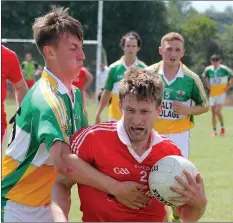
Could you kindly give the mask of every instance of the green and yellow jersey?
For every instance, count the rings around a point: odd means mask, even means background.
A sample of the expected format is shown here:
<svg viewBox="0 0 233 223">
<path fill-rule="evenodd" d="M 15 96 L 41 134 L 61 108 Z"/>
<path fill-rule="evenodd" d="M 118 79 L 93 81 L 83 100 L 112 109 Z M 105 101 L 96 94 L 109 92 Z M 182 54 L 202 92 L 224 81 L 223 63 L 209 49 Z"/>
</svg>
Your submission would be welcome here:
<svg viewBox="0 0 233 223">
<path fill-rule="evenodd" d="M 122 58 L 109 66 L 109 70 L 107 78 L 105 85 L 105 89 L 112 92 L 112 98 L 111 103 L 109 107 L 109 116 L 110 120 L 112 118 L 118 120 L 120 120 L 122 116 L 120 111 L 119 104 L 119 93 L 118 86 L 121 79 L 123 79 L 125 71 L 128 69 L 124 61 L 124 57 L 122 57 Z M 133 65 L 134 65 L 140 68 L 144 68 L 147 67 L 143 62 L 137 59 L 136 59 Z"/>
<path fill-rule="evenodd" d="M 164 92 L 164 97 L 162 103 L 162 110 L 156 121 L 154 126 L 155 130 L 162 134 L 179 133 L 191 129 L 194 125 L 193 120 L 193 116 L 187 115 L 179 115 L 173 112 L 173 102 L 178 101 L 182 103 L 186 106 L 192 106 L 192 103 L 195 102 L 195 105 L 199 105 L 204 107 L 208 106 L 208 101 L 204 89 L 203 85 L 198 75 L 189 70 L 185 65 L 181 63 L 175 79 L 168 81 L 164 75 L 163 62 L 161 62 L 154 64 L 147 68 L 150 71 L 155 74 L 160 74 L 162 78 L 165 85 Z"/>
<path fill-rule="evenodd" d="M 214 69 L 213 65 L 206 67 L 202 75 L 204 79 L 206 76 L 209 80 L 210 84 L 210 97 L 213 97 L 222 95 L 225 93 L 225 89 L 228 83 L 228 80 L 233 77 L 233 71 L 229 68 L 226 66 L 221 64 L 217 69 Z"/>
<path fill-rule="evenodd" d="M 2 162 L 2 209 L 3 211 L 7 200 L 11 200 L 23 204 L 31 206 L 40 206 L 50 203 L 50 196 L 51 188 L 58 174 L 53 165 L 49 156 L 49 151 L 54 142 L 58 140 L 69 144 L 71 135 L 81 128 L 87 126 L 87 120 L 83 112 L 82 105 L 82 97 L 80 91 L 75 87 L 73 87 L 74 99 L 74 103 L 70 98 L 68 90 L 62 82 L 46 69 L 43 72 L 42 77 L 27 94 L 23 100 L 21 105 L 15 117 L 13 129 L 10 139 L 9 144 Z"/>
</svg>

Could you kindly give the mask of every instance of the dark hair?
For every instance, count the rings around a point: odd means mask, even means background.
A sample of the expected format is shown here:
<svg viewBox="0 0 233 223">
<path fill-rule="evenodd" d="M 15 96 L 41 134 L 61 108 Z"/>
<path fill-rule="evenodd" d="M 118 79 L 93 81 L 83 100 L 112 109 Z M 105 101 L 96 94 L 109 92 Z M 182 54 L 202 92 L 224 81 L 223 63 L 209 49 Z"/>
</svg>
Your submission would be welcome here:
<svg viewBox="0 0 233 223">
<path fill-rule="evenodd" d="M 139 68 L 135 66 L 131 66 L 125 73 L 125 74 L 124 78 L 120 81 L 118 88 L 119 88 L 119 92 L 120 102 L 128 94 L 136 97 L 138 101 L 146 101 L 155 102 L 156 107 L 157 107 L 162 103 L 164 86 L 161 76 L 157 74 L 153 74 L 147 70 L 142 68 Z"/>
<path fill-rule="evenodd" d="M 63 34 L 68 33 L 78 37 L 78 39 L 82 41 L 83 39 L 83 32 L 81 23 L 77 20 L 72 17 L 68 14 L 68 8 L 64 9 L 65 8 L 61 7 L 52 6 L 52 10 L 48 13 L 41 17 L 36 18 L 34 23 L 33 26 L 33 33 L 34 39 L 38 48 L 41 53 L 43 53 L 43 50 L 44 46 L 49 45 L 56 45 L 58 40 Z"/>
<path fill-rule="evenodd" d="M 213 54 L 210 59 L 212 61 L 217 61 L 221 59 L 220 55 L 217 54 Z"/>
<path fill-rule="evenodd" d="M 138 47 L 141 47 L 142 42 L 139 34 L 133 31 L 132 31 L 130 32 L 129 32 L 122 37 L 120 41 L 120 47 L 123 48 L 125 43 L 126 38 L 135 39 L 137 40 Z"/>
</svg>

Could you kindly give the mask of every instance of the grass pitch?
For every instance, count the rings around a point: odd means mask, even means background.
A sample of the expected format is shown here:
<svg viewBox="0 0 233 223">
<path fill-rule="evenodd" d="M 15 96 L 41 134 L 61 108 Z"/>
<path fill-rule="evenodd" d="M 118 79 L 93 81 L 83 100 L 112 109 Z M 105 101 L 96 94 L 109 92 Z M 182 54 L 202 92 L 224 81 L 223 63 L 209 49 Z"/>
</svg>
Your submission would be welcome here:
<svg viewBox="0 0 233 223">
<path fill-rule="evenodd" d="M 212 137 L 211 134 L 212 129 L 211 122 L 211 112 L 195 117 L 195 126 L 191 133 L 191 155 L 190 159 L 195 165 L 201 173 L 201 174 L 204 179 L 208 200 L 208 204 L 206 212 L 202 219 L 199 221 L 206 222 L 233 222 L 233 213 L 232 209 L 233 205 L 233 108 L 224 108 L 223 113 L 225 121 L 226 133 L 226 137 Z M 79 209 L 80 205 L 76 186 L 74 186 L 72 190 L 72 205 L 70 215 L 70 221 L 80 222 L 82 215 Z M 89 122 L 91 124 L 95 123 L 94 122 L 96 110 L 96 105 L 92 103 L 88 103 L 87 106 Z M 7 100 L 5 103 L 8 120 L 15 112 L 15 102 L 11 100 Z M 108 120 L 107 109 L 104 110 L 102 117 L 102 121 Z M 9 126 L 8 133 L 11 129 L 11 126 Z"/>
</svg>

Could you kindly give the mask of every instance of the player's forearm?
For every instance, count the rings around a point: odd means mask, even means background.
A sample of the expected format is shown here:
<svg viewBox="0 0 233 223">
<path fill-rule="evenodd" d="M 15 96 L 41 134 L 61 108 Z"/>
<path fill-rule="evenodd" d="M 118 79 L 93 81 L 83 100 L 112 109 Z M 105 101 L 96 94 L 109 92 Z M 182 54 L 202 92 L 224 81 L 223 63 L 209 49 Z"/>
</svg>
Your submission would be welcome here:
<svg viewBox="0 0 233 223">
<path fill-rule="evenodd" d="M 53 218 L 54 222 L 68 222 L 68 216 L 70 208 L 71 202 L 70 196 L 71 194 L 71 188 L 67 188 L 63 183 L 59 182 L 55 182 L 55 183 L 52 188 L 52 192 L 51 194 L 52 198 L 51 207 L 51 211 Z"/>
<path fill-rule="evenodd" d="M 233 79 L 232 77 L 229 81 L 225 90 L 227 92 L 233 85 Z"/>
<path fill-rule="evenodd" d="M 206 107 L 202 106 L 192 106 L 188 108 L 188 115 L 199 115 L 205 113 L 209 110 L 209 108 L 207 105 Z"/>
<path fill-rule="evenodd" d="M 88 89 L 93 81 L 93 77 L 91 76 L 89 76 L 86 81 L 84 87 L 84 89 Z"/>
<path fill-rule="evenodd" d="M 99 106 L 97 110 L 97 116 L 100 116 L 105 107 L 107 106 L 111 97 L 111 92 L 109 91 L 104 90 L 104 92 L 100 100 Z"/>
<path fill-rule="evenodd" d="M 210 83 L 208 78 L 205 78 L 204 81 L 207 88 L 210 89 Z"/>
<path fill-rule="evenodd" d="M 204 215 L 205 211 L 206 208 L 200 208 L 202 209 L 194 208 L 193 209 L 192 214 L 187 216 L 187 218 L 184 217 L 180 219 L 184 222 L 196 222 Z"/>
<path fill-rule="evenodd" d="M 73 171 L 63 174 L 70 178 L 74 181 L 78 183 L 90 186 L 110 194 L 114 194 L 112 190 L 115 188 L 118 182 L 114 179 L 102 173 L 93 167 L 75 154 L 71 154 L 63 158 L 70 166 L 72 166 L 72 170 Z"/>
<path fill-rule="evenodd" d="M 28 90 L 28 88 L 25 82 L 25 81 L 23 82 L 19 88 L 15 88 L 15 96 L 16 100 L 17 108 L 19 107 L 22 101 Z"/>
</svg>

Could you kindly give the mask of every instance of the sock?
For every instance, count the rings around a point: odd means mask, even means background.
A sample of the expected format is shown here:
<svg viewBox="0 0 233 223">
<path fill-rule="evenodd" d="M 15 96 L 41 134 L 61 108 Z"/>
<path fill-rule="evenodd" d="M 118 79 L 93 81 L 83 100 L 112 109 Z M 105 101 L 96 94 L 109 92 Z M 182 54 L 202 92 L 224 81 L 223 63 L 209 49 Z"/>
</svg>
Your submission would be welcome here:
<svg viewBox="0 0 233 223">
<path fill-rule="evenodd" d="M 222 122 L 221 124 L 221 128 L 224 128 L 224 124 Z"/>
<path fill-rule="evenodd" d="M 216 132 L 218 130 L 215 128 L 213 128 L 213 131 Z"/>
</svg>

